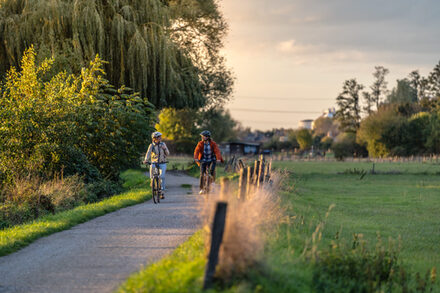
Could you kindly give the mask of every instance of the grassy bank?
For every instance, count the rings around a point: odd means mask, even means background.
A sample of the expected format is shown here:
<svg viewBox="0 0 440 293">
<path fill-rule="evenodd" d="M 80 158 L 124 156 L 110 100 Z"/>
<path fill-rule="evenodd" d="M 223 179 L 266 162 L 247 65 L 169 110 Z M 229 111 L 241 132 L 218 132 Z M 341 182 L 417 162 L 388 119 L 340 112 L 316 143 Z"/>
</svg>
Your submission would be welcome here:
<svg viewBox="0 0 440 293">
<path fill-rule="evenodd" d="M 0 256 L 11 253 L 31 243 L 41 237 L 60 231 L 68 229 L 78 224 L 124 207 L 140 203 L 147 200 L 151 197 L 150 190 L 146 183 L 146 178 L 142 170 L 129 170 L 122 173 L 123 185 L 128 191 L 104 200 L 100 202 L 91 204 L 83 205 L 68 211 L 42 217 L 37 220 L 30 223 L 16 226 L 6 229 L 0 231 Z"/>
</svg>

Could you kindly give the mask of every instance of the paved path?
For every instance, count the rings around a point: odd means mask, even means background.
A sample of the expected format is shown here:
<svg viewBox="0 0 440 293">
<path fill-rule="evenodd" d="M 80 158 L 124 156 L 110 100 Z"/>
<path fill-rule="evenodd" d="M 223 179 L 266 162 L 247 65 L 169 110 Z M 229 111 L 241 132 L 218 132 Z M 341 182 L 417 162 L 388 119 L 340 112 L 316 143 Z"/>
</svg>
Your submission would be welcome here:
<svg viewBox="0 0 440 293">
<path fill-rule="evenodd" d="M 157 261 L 187 239 L 197 229 L 199 221 L 196 196 L 188 193 L 190 189 L 181 187 L 182 184 L 192 184 L 195 188 L 198 184 L 197 179 L 182 174 L 167 172 L 167 190 L 166 198 L 158 205 L 153 204 L 151 200 L 145 203 L 122 209 L 76 226 L 71 229 L 42 238 L 25 248 L 8 256 L 0 257 L 0 292 L 113 292 L 133 272 L 137 271 L 145 264 Z"/>
</svg>

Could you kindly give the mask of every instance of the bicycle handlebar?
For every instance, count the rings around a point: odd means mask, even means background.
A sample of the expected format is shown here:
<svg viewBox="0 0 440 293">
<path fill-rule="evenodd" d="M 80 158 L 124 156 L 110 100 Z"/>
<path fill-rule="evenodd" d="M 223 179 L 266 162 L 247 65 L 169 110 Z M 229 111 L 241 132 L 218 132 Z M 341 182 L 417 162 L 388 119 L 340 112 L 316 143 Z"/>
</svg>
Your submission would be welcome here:
<svg viewBox="0 0 440 293">
<path fill-rule="evenodd" d="M 144 162 L 142 163 L 150 165 L 153 164 L 158 164 L 169 163 L 169 161 L 164 161 L 166 162 Z"/>
</svg>

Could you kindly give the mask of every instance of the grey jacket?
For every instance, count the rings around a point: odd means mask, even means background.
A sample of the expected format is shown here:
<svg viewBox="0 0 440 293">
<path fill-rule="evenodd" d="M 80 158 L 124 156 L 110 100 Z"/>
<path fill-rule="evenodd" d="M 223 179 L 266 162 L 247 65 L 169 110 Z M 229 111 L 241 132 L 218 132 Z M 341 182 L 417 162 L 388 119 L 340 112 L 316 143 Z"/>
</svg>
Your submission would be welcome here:
<svg viewBox="0 0 440 293">
<path fill-rule="evenodd" d="M 158 144 L 151 143 L 146 154 L 144 161 L 155 163 L 163 163 L 166 161 L 166 157 L 169 155 L 169 151 L 165 143 L 161 142 Z"/>
</svg>

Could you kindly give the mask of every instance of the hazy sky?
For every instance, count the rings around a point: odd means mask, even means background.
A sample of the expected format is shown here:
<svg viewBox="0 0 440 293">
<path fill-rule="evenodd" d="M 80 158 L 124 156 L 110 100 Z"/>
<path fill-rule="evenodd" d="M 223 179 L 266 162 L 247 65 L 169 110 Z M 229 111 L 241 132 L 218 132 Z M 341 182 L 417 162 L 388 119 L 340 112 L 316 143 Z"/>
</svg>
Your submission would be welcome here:
<svg viewBox="0 0 440 293">
<path fill-rule="evenodd" d="M 290 0 L 220 0 L 219 4 L 229 25 L 229 34 L 225 43 L 224 53 L 236 77 L 234 97 L 227 106 L 233 117 L 245 126 L 263 130 L 282 127 L 295 129 L 301 119 L 316 119 L 326 108 L 335 107 L 335 98 L 341 91 L 343 82 L 347 79 L 354 78 L 368 88 L 373 82 L 372 74 L 375 66 L 382 65 L 390 70 L 387 80 L 389 90 L 396 85 L 396 79 L 406 77 L 412 70 L 418 69 L 422 75 L 427 75 L 440 60 L 440 1 L 434 0 Z"/>
</svg>

